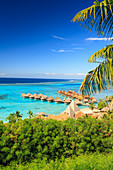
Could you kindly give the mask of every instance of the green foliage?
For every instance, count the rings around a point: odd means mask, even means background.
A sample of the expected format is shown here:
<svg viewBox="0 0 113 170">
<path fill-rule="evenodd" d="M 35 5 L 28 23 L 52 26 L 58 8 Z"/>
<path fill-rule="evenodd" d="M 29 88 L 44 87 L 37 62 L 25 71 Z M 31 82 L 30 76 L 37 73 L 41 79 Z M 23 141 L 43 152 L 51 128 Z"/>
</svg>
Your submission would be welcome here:
<svg viewBox="0 0 113 170">
<path fill-rule="evenodd" d="M 89 58 L 89 62 L 92 63 L 99 63 L 99 65 L 93 70 L 89 71 L 81 85 L 80 90 L 82 94 L 88 93 L 88 94 L 100 92 L 110 87 L 111 86 L 113 86 L 113 45 L 108 45 L 95 53 Z M 98 35 L 100 35 L 104 37 L 108 36 L 108 39 L 112 41 L 113 29 L 112 24 L 113 26 L 113 0 L 104 0 L 100 2 L 97 0 L 96 0 L 93 5 L 81 11 L 76 14 L 72 21 L 74 22 L 77 21 L 83 23 L 85 27 L 89 29 L 90 31 L 94 28 Z"/>
<path fill-rule="evenodd" d="M 33 113 L 34 112 L 30 111 L 26 114 L 29 114 L 29 118 L 32 118 L 33 117 Z"/>
<path fill-rule="evenodd" d="M 113 10 L 113 0 L 104 0 L 100 2 L 99 1 L 95 1 L 93 5 L 83 10 L 82 10 L 76 14 L 72 21 L 75 22 L 75 21 L 83 23 L 83 24 L 85 27 L 85 28 L 89 29 L 90 32 L 95 26 L 95 30 L 97 34 L 103 36 L 112 37 L 113 34 L 112 29 Z"/>
<path fill-rule="evenodd" d="M 95 104 L 92 102 L 91 101 L 89 108 L 92 110 L 95 108 Z"/>
<path fill-rule="evenodd" d="M 47 162 L 47 160 L 43 158 L 43 160 L 38 159 L 32 160 L 32 163 L 28 163 L 24 165 L 20 164 L 18 165 L 14 162 L 10 164 L 12 165 L 5 167 L 1 166 L 1 169 L 4 170 L 10 170 L 14 169 L 19 170 L 53 170 L 75 170 L 73 169 L 78 170 L 104 170 L 104 169 L 108 170 L 112 169 L 113 165 L 113 154 L 91 154 L 87 155 L 81 155 L 77 157 L 73 156 L 71 159 L 71 157 L 64 159 L 63 157 L 60 159 L 56 159 L 55 161 L 51 160 L 52 161 Z"/>
<path fill-rule="evenodd" d="M 31 162 L 34 159 L 41 159 L 45 158 L 47 161 L 52 160 L 61 159 L 62 157 L 67 158 L 74 155 L 78 156 L 82 154 L 87 154 L 96 152 L 97 153 L 102 152 L 107 153 L 112 151 L 113 147 L 113 119 L 110 117 L 101 120 L 97 120 L 94 118 L 88 117 L 80 118 L 76 120 L 72 119 L 69 119 L 65 121 L 59 121 L 50 119 L 46 120 L 39 119 L 35 118 L 31 119 L 26 119 L 19 121 L 14 122 L 10 121 L 9 123 L 5 124 L 2 122 L 0 122 L 0 165 L 7 165 L 12 162 L 16 164 L 27 162 Z"/>
<path fill-rule="evenodd" d="M 107 106 L 106 102 L 100 99 L 98 103 L 97 108 L 101 110 L 102 109 Z"/>
<path fill-rule="evenodd" d="M 21 115 L 19 111 L 16 111 L 16 113 L 12 113 L 5 119 L 10 121 L 8 122 L 10 123 L 14 123 L 19 120 L 21 120 L 22 116 L 22 113 Z"/>
</svg>

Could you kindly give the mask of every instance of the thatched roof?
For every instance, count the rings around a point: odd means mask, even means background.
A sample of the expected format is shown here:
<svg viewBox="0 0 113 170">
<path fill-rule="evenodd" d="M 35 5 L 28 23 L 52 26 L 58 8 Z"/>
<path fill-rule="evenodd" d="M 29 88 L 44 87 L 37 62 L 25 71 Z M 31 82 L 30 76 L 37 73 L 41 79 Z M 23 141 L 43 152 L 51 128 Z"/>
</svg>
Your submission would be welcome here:
<svg viewBox="0 0 113 170">
<path fill-rule="evenodd" d="M 30 95 L 27 94 L 23 95 L 23 98 L 29 98 L 29 96 Z"/>
<path fill-rule="evenodd" d="M 77 105 L 82 105 L 82 102 L 77 99 L 75 99 L 76 106 Z"/>
<path fill-rule="evenodd" d="M 38 96 L 34 96 L 34 99 L 39 99 L 41 98 L 37 95 Z"/>
<path fill-rule="evenodd" d="M 62 102 L 62 100 L 58 97 L 57 97 L 53 100 L 56 102 Z"/>
<path fill-rule="evenodd" d="M 78 94 L 77 99 L 78 99 L 82 100 L 83 98 L 83 96 L 79 95 Z"/>
<path fill-rule="evenodd" d="M 53 97 L 51 96 L 49 96 L 47 100 L 49 101 L 53 101 Z"/>
<path fill-rule="evenodd" d="M 43 112 L 38 112 L 40 113 L 36 113 L 36 115 L 39 115 L 46 116 L 47 118 L 48 114 Z"/>
<path fill-rule="evenodd" d="M 70 105 L 68 109 L 69 117 L 73 118 L 74 116 L 74 111 L 71 107 Z"/>
<path fill-rule="evenodd" d="M 91 100 L 96 98 L 94 97 L 93 95 L 90 99 Z"/>
<path fill-rule="evenodd" d="M 97 103 L 97 101 L 94 97 L 92 100 L 93 103 Z"/>
<path fill-rule="evenodd" d="M 22 92 L 21 97 L 22 97 L 27 94 L 23 93 Z"/>
<path fill-rule="evenodd" d="M 29 97 L 30 99 L 34 98 L 34 95 L 30 95 Z"/>
<path fill-rule="evenodd" d="M 79 96 L 77 94 L 72 94 L 74 95 L 71 97 L 76 98 Z"/>
<path fill-rule="evenodd" d="M 84 117 L 86 115 L 84 113 L 80 111 L 79 113 L 78 111 L 77 115 L 76 113 L 74 117 L 77 118 Z"/>
<path fill-rule="evenodd" d="M 70 105 L 74 112 L 74 113 L 80 111 L 80 110 L 75 101 L 73 100 Z"/>
<path fill-rule="evenodd" d="M 32 94 L 30 93 L 26 94 L 30 96 Z"/>
<path fill-rule="evenodd" d="M 41 98 L 43 95 L 44 94 L 41 94 L 37 95 Z"/>
<path fill-rule="evenodd" d="M 58 93 L 62 93 L 61 89 L 60 91 L 59 89 Z"/>
<path fill-rule="evenodd" d="M 64 113 L 66 114 L 62 113 L 64 114 L 54 115 L 56 116 L 52 115 L 52 114 L 47 117 L 47 119 L 54 119 L 59 121 L 62 120 L 67 120 L 69 118 L 68 114 Z"/>
<path fill-rule="evenodd" d="M 72 114 L 73 115 L 79 111 L 80 111 L 80 110 L 77 105 L 76 106 L 74 99 L 69 106 L 68 106 L 64 112 L 69 113 L 69 116 L 70 114 L 72 118 Z"/>
<path fill-rule="evenodd" d="M 107 107 L 103 107 L 105 108 L 101 109 L 102 112 L 106 112 L 110 109 Z"/>
<path fill-rule="evenodd" d="M 66 104 L 67 104 L 71 103 L 71 99 L 69 97 L 63 102 Z"/>
<path fill-rule="evenodd" d="M 46 100 L 47 98 L 46 94 L 45 96 L 44 94 L 41 98 L 41 100 Z"/>
<path fill-rule="evenodd" d="M 90 99 L 90 96 L 88 95 L 84 95 L 84 98 L 89 99 Z"/>
<path fill-rule="evenodd" d="M 70 97 L 73 97 L 73 94 L 70 94 Z"/>
<path fill-rule="evenodd" d="M 34 95 L 35 96 L 37 96 L 36 92 Z"/>
<path fill-rule="evenodd" d="M 85 103 L 88 103 L 89 101 L 89 100 L 85 98 L 86 99 L 83 99 L 84 104 Z"/>
</svg>

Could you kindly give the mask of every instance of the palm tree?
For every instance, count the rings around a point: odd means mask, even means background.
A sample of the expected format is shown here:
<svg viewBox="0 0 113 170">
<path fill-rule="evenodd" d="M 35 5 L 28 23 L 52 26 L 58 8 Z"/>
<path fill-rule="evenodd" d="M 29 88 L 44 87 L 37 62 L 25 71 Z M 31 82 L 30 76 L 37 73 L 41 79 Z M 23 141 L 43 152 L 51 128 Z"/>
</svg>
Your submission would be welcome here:
<svg viewBox="0 0 113 170">
<path fill-rule="evenodd" d="M 16 112 L 15 116 L 16 114 L 16 120 L 21 120 L 22 116 L 23 115 L 19 113 L 21 112 L 17 111 Z"/>
<path fill-rule="evenodd" d="M 107 46 L 93 54 L 89 59 L 89 63 L 99 63 L 99 65 L 93 70 L 89 72 L 88 73 L 85 78 L 81 85 L 80 90 L 82 94 L 88 93 L 88 94 L 100 92 L 103 90 L 107 89 L 108 87 L 113 86 L 113 45 L 109 45 Z M 80 22 L 84 24 L 85 28 L 88 28 L 90 32 L 93 29 L 91 28 L 95 28 L 97 35 L 102 35 L 100 36 L 105 37 L 107 36 L 109 40 L 113 41 L 113 36 L 112 38 L 113 32 L 113 0 L 104 0 L 101 2 L 100 2 L 97 0 L 96 0 L 92 6 L 81 11 L 76 14 L 72 21 L 74 22 L 76 21 Z"/>
<path fill-rule="evenodd" d="M 93 102 L 91 102 L 89 108 L 92 110 L 94 110 L 95 106 Z"/>
<path fill-rule="evenodd" d="M 33 116 L 33 112 L 31 111 L 30 111 L 26 114 L 29 114 L 29 118 L 31 118 Z"/>
</svg>

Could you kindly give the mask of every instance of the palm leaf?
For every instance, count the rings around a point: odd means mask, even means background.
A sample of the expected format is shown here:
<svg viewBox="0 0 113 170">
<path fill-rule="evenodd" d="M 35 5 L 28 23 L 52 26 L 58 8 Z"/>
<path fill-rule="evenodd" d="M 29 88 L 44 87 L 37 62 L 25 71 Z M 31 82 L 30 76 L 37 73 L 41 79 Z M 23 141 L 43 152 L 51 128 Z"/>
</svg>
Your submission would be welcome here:
<svg viewBox="0 0 113 170">
<path fill-rule="evenodd" d="M 97 62 L 98 62 L 97 59 L 102 58 L 102 59 L 107 60 L 109 58 L 113 58 L 113 45 L 109 45 L 104 48 L 98 51 L 91 56 L 88 61 L 90 62 L 88 63 Z"/>
<path fill-rule="evenodd" d="M 94 26 L 95 27 L 95 31 L 96 31 L 98 35 L 112 37 L 113 33 L 113 4 L 113 0 L 105 0 L 101 2 L 97 1 L 96 0 L 92 6 L 81 11 L 76 14 L 72 20 L 74 23 L 75 21 L 83 23 L 85 27 L 89 29 L 90 32 Z M 110 21 L 112 22 L 109 22 Z"/>
<path fill-rule="evenodd" d="M 93 70 L 88 73 L 85 78 L 81 85 L 80 90 L 81 93 L 84 94 L 88 94 L 100 92 L 103 90 L 107 89 L 107 88 L 112 86 L 113 78 L 113 59 L 111 58 L 109 59 L 108 59 L 99 64 L 100 65 Z"/>
</svg>

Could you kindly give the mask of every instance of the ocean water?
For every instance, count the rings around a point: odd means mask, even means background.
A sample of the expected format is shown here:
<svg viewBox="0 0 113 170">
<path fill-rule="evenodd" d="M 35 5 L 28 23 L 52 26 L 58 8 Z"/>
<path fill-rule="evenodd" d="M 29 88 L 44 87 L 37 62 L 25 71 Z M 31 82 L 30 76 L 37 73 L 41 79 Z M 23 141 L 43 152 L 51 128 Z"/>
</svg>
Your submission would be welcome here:
<svg viewBox="0 0 113 170">
<path fill-rule="evenodd" d="M 59 90 L 63 90 L 67 91 L 70 90 L 78 92 L 81 84 L 82 80 L 71 80 L 45 79 L 6 79 L 8 78 L 1 79 L 0 77 L 0 120 L 2 120 L 5 122 L 6 122 L 6 118 L 10 113 L 14 113 L 18 110 L 22 115 L 23 113 L 23 118 L 27 118 L 28 116 L 27 112 L 30 110 L 35 114 L 39 112 L 44 112 L 48 114 L 58 115 L 66 109 L 67 105 L 63 104 L 50 103 L 46 101 L 44 102 L 39 100 L 29 99 L 25 99 L 20 97 L 22 93 L 29 93 L 33 94 L 35 93 L 39 94 L 41 93 L 48 96 L 53 96 L 53 98 L 57 97 L 57 96 L 61 98 L 62 99 L 64 99 L 64 97 L 56 92 Z M 108 90 L 110 91 L 106 91 L 101 94 L 94 95 L 97 100 L 106 96 L 107 95 L 113 95 L 113 90 Z M 81 107 L 80 105 L 80 108 L 83 108 L 83 106 Z"/>
</svg>

